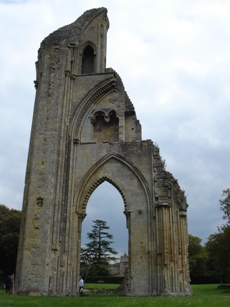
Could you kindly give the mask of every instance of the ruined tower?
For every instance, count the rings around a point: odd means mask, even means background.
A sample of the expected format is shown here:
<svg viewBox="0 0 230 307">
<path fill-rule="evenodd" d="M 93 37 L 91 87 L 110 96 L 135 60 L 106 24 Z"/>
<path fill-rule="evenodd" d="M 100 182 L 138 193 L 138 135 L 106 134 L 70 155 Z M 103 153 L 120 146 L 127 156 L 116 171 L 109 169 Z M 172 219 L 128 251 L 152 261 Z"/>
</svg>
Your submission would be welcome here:
<svg viewBox="0 0 230 307">
<path fill-rule="evenodd" d="M 134 107 L 126 93 L 119 75 L 112 69 L 106 69 L 106 40 L 109 24 L 106 8 L 88 10 L 73 23 L 57 30 L 44 39 L 40 47 L 36 64 L 37 77 L 35 83 L 36 95 L 26 175 L 16 277 L 16 292 L 23 293 L 50 295 L 78 295 L 79 260 L 80 256 L 82 223 L 87 212 L 87 203 L 94 190 L 104 181 L 111 183 L 120 193 L 123 199 L 129 238 L 128 248 L 129 262 L 126 291 L 127 295 L 190 295 L 187 252 L 188 242 L 186 210 L 187 206 L 186 199 L 177 182 L 170 173 L 166 172 L 157 147 L 149 140 L 141 140 L 141 126 L 136 116 Z"/>
</svg>

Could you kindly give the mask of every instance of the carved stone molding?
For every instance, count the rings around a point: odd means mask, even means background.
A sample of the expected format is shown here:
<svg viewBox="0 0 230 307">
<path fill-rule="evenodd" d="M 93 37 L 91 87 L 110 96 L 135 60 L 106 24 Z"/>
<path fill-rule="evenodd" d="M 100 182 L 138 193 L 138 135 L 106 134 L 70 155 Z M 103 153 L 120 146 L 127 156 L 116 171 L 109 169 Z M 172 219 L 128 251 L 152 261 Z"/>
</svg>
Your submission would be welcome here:
<svg viewBox="0 0 230 307">
<path fill-rule="evenodd" d="M 87 215 L 86 213 L 81 213 L 83 212 L 79 213 L 81 212 L 76 213 L 78 214 L 78 217 L 79 221 L 83 222 L 83 221 Z"/>
<path fill-rule="evenodd" d="M 75 80 L 77 76 L 77 75 L 68 70 L 66 70 L 65 73 L 65 75 L 71 79 L 71 80 Z"/>
<path fill-rule="evenodd" d="M 99 185 L 105 181 L 106 181 L 113 185 L 120 193 L 123 199 L 125 207 L 126 207 L 126 199 L 125 195 L 123 191 L 115 181 L 105 176 L 95 181 L 91 186 L 91 187 L 85 194 L 82 198 L 83 198 L 82 207 L 81 207 L 83 212 L 84 210 L 85 212 L 87 204 L 90 197 L 94 191 Z"/>
</svg>

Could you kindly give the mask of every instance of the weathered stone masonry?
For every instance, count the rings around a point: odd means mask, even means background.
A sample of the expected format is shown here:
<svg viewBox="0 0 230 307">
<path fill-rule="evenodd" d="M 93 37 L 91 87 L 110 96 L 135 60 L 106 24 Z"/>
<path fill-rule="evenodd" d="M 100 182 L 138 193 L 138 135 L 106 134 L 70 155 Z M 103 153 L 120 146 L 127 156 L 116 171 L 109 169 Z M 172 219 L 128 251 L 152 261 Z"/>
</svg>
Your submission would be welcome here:
<svg viewBox="0 0 230 307">
<path fill-rule="evenodd" d="M 36 95 L 26 175 L 23 208 L 16 277 L 16 289 L 18 293 L 49 295 L 78 295 L 79 259 L 80 255 L 82 223 L 87 212 L 87 203 L 94 190 L 104 181 L 108 181 L 118 189 L 123 199 L 129 237 L 129 265 L 127 286 L 126 291 L 127 295 L 190 295 L 187 249 L 188 243 L 186 210 L 187 206 L 186 199 L 177 182 L 170 173 L 166 172 L 157 147 L 151 140 L 141 140 L 141 126 L 136 117 L 134 106 L 126 94 L 121 79 L 114 70 L 106 68 L 106 40 L 109 24 L 106 8 L 100 8 L 87 11 L 73 23 L 57 30 L 44 39 L 39 50 L 36 66 L 37 76 L 35 83 Z"/>
</svg>

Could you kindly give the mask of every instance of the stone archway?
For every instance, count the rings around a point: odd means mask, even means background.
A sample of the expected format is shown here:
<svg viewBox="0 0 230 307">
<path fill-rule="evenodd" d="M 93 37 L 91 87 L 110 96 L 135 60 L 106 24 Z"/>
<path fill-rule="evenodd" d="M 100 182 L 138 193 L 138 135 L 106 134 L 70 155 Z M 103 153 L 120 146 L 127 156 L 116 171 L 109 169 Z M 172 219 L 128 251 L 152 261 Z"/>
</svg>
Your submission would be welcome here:
<svg viewBox="0 0 230 307">
<path fill-rule="evenodd" d="M 87 233 L 92 232 L 95 219 L 105 221 L 108 227 L 109 227 L 108 232 L 113 235 L 111 246 L 114 249 L 119 253 L 114 256 L 118 259 L 112 262 L 111 267 L 111 272 L 121 277 L 123 276 L 125 271 L 121 270 L 119 274 L 118 269 L 118 264 L 115 265 L 119 260 L 121 256 L 125 254 L 128 255 L 128 232 L 126 220 L 126 217 L 124 213 L 124 202 L 122 197 L 120 193 L 116 187 L 106 180 L 105 180 L 94 190 L 89 199 L 87 204 L 86 211 L 86 216 L 82 224 L 81 237 L 81 247 L 85 248 L 87 243 L 91 241 L 88 237 Z M 88 278 L 86 282 L 89 282 L 88 275 L 86 275 L 88 271 L 84 266 L 84 270 L 83 267 L 81 263 L 81 272 L 84 272 L 84 276 Z M 125 261 L 127 266 L 128 260 L 126 256 Z"/>
<path fill-rule="evenodd" d="M 114 155 L 106 157 L 90 170 L 89 171 L 82 181 L 82 184 L 79 189 L 79 193 L 75 194 L 76 211 L 79 216 L 84 217 L 86 214 L 86 207 L 89 199 L 94 190 L 104 181 L 107 181 L 113 185 L 120 193 L 123 199 L 124 205 L 124 212 L 126 216 L 126 223 L 129 235 L 128 246 L 130 258 L 129 259 L 128 286 L 134 288 L 136 293 L 144 293 L 146 287 L 149 283 L 147 274 L 143 277 L 142 271 L 148 272 L 149 268 L 149 264 L 148 253 L 141 253 L 141 247 L 148 251 L 149 233 L 148 226 L 149 222 L 147 222 L 148 218 L 146 214 L 149 210 L 144 207 L 149 205 L 149 194 L 140 175 L 127 161 Z M 145 289 L 141 289 L 140 283 L 133 282 L 142 279 L 142 285 Z M 130 231 L 133 227 L 137 231 Z M 79 222 L 81 227 L 82 219 L 80 219 Z M 136 215 L 138 215 L 139 219 L 136 219 Z M 134 280 L 130 276 L 135 276 Z"/>
<path fill-rule="evenodd" d="M 106 69 L 106 38 L 109 25 L 106 8 L 100 8 L 87 11 L 75 22 L 54 32 L 44 39 L 39 50 L 36 66 L 37 72 L 35 105 L 26 175 L 16 277 L 16 292 L 23 293 L 50 295 L 78 295 L 79 262 L 81 242 L 81 225 L 86 213 L 86 207 L 90 196 L 100 183 L 106 180 L 115 186 L 122 195 L 129 233 L 129 265 L 127 295 L 190 295 L 187 249 L 188 245 L 187 222 L 187 203 L 183 192 L 172 175 L 166 171 L 157 146 L 150 140 L 142 140 L 140 123 L 137 118 L 134 107 L 125 90 L 119 75 L 112 69 Z M 82 52 L 89 43 L 94 49 L 94 71 L 85 71 L 82 75 Z M 92 49 L 89 62 L 92 67 Z"/>
</svg>

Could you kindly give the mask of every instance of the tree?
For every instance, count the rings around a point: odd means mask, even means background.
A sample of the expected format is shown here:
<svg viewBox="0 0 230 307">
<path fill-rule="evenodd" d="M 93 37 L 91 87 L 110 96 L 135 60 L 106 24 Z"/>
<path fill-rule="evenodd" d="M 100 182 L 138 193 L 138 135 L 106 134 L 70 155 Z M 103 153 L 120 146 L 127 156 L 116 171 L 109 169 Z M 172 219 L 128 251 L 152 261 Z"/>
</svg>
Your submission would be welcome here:
<svg viewBox="0 0 230 307">
<path fill-rule="evenodd" d="M 218 228 L 218 233 L 212 234 L 210 235 L 206 244 L 206 248 L 208 253 L 209 259 L 209 266 L 211 269 L 211 274 L 215 276 L 215 277 L 219 277 L 222 280 L 230 280 L 230 225 L 226 224 Z"/>
<path fill-rule="evenodd" d="M 0 205 L 0 271 L 2 271 L 4 275 L 12 274 L 15 272 L 17 255 L 18 245 L 19 232 L 21 215 L 21 211 L 16 210 L 14 209 L 10 209 L 3 205 Z"/>
<path fill-rule="evenodd" d="M 219 200 L 221 209 L 224 213 L 224 214 L 223 218 L 228 220 L 228 223 L 230 223 L 230 190 L 229 188 L 225 190 L 223 190 L 222 196 L 224 196 L 224 199 Z"/>
<path fill-rule="evenodd" d="M 87 237 L 90 243 L 87 243 L 85 248 L 82 248 L 81 255 L 81 269 L 82 273 L 86 274 L 86 271 L 90 277 L 96 277 L 100 278 L 110 276 L 109 262 L 118 259 L 113 256 L 118 253 L 111 247 L 113 236 L 105 231 L 110 228 L 108 227 L 105 221 L 99 220 L 93 220 L 92 231 L 87 233 Z"/>
<path fill-rule="evenodd" d="M 211 273 L 216 277 L 223 279 L 230 280 L 230 189 L 224 189 L 222 195 L 224 198 L 220 200 L 220 208 L 224 213 L 223 218 L 228 220 L 226 224 L 218 228 L 218 232 L 210 235 L 206 244 L 206 248 L 208 253 L 209 260 L 208 262 Z"/>
<path fill-rule="evenodd" d="M 188 246 L 189 261 L 190 277 L 200 276 L 204 276 L 206 273 L 206 267 L 207 255 L 205 247 L 201 245 L 201 241 L 202 241 L 200 238 L 195 236 L 189 235 L 189 248 Z"/>
</svg>

